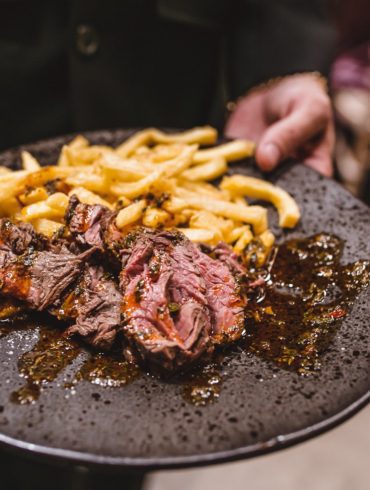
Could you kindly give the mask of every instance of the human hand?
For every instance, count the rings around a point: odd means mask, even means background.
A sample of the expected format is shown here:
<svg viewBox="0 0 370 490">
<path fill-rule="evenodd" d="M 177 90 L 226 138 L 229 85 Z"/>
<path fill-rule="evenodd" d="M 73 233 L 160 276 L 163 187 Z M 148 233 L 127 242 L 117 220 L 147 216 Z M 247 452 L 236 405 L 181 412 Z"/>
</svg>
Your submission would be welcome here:
<svg viewBox="0 0 370 490">
<path fill-rule="evenodd" d="M 334 144 L 334 130 L 332 112 L 330 100 L 318 78 L 310 74 L 300 74 L 286 77 L 270 87 L 263 87 L 238 100 L 235 109 L 228 119 L 225 129 L 225 136 L 233 138 L 245 138 L 257 141 L 256 160 L 262 170 L 269 171 L 276 167 L 280 162 L 288 157 L 302 158 L 306 164 L 326 176 L 331 176 L 333 172 L 332 155 Z"/>
</svg>

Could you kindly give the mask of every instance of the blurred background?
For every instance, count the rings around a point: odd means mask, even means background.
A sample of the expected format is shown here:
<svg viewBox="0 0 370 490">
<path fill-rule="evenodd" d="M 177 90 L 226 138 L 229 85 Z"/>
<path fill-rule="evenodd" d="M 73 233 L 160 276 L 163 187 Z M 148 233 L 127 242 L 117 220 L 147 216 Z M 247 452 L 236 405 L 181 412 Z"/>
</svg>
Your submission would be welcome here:
<svg viewBox="0 0 370 490">
<path fill-rule="evenodd" d="M 340 179 L 349 190 L 369 204 L 370 200 L 370 75 L 370 2 L 366 0 L 354 0 L 350 2 L 342 2 L 338 1 L 333 4 L 333 13 L 335 17 L 338 35 L 338 42 L 337 55 L 331 66 L 330 78 L 332 97 L 336 119 L 337 139 L 335 156 Z"/>
</svg>

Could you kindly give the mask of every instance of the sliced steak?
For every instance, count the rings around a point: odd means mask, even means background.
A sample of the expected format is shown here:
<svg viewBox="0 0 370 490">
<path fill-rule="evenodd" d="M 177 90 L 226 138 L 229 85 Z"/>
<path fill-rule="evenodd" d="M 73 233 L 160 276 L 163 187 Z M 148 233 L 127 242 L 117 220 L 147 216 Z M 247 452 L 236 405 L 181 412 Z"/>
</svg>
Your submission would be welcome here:
<svg viewBox="0 0 370 490">
<path fill-rule="evenodd" d="M 67 334 L 79 334 L 89 343 L 100 348 L 110 348 L 115 338 L 120 324 L 120 307 L 122 298 L 115 283 L 100 266 L 88 264 L 88 260 L 96 249 L 92 248 L 76 255 L 70 252 L 64 245 L 51 243 L 39 237 L 30 225 L 1 221 L 0 226 L 0 294 L 24 302 L 30 310 L 47 311 L 60 319 L 76 322 L 67 330 Z"/>
<path fill-rule="evenodd" d="M 21 222 L 16 224 L 7 218 L 2 218 L 0 221 L 0 249 L 6 251 L 10 251 L 18 255 L 23 253 L 31 247 L 36 250 L 44 250 L 47 244 L 47 239 L 41 235 L 37 234 L 31 224 Z"/>
<path fill-rule="evenodd" d="M 193 361 L 206 352 L 210 352 L 213 348 L 210 337 L 211 331 L 211 320 L 206 297 L 206 286 L 188 248 L 189 241 L 181 233 L 142 231 L 136 237 L 130 254 L 121 273 L 121 288 L 123 292 L 122 311 L 125 317 L 123 328 L 124 336 L 130 347 L 130 353 L 138 360 L 147 360 L 170 370 L 179 368 Z"/>
<path fill-rule="evenodd" d="M 90 250 L 76 256 L 66 250 L 59 253 L 48 251 L 37 251 L 30 248 L 20 255 L 16 255 L 10 251 L 0 250 L 0 294 L 18 299 L 26 302 L 29 308 L 41 311 L 46 309 L 50 306 L 59 301 L 63 293 L 76 279 L 82 272 L 86 258 L 91 254 Z"/>
<path fill-rule="evenodd" d="M 51 310 L 52 314 L 63 320 L 74 320 L 74 324 L 67 329 L 67 335 L 73 335 L 77 334 L 90 344 L 96 347 L 106 350 L 110 348 L 115 341 L 120 325 L 120 318 L 122 297 L 115 283 L 107 274 L 102 267 L 89 265 L 86 265 L 82 275 L 75 287 L 66 296 L 58 307 Z"/>
<path fill-rule="evenodd" d="M 239 283 L 226 264 L 207 255 L 180 233 L 174 232 L 164 232 L 142 231 L 136 239 L 130 254 L 126 250 L 123 255 L 124 265 L 121 274 L 121 288 L 124 294 L 123 309 L 126 319 L 123 329 L 126 337 L 130 340 L 134 352 L 138 352 L 142 359 L 147 358 L 170 369 L 176 368 L 197 358 L 203 353 L 212 351 L 214 344 L 227 343 L 237 340 L 242 335 L 244 328 L 244 308 L 246 304 L 245 296 L 241 295 Z M 230 268 L 235 271 L 236 266 L 231 263 Z M 238 273 L 244 270 L 238 267 Z"/>
<path fill-rule="evenodd" d="M 198 247 L 194 247 L 194 260 L 197 264 L 206 284 L 207 298 L 208 304 L 212 314 L 212 339 L 217 344 L 233 342 L 240 338 L 244 329 L 244 309 L 246 305 L 246 297 L 242 294 L 240 284 L 237 277 L 233 275 L 226 263 L 214 259 L 200 251 Z"/>
<path fill-rule="evenodd" d="M 65 218 L 68 228 L 73 240 L 84 247 L 97 247 L 103 252 L 108 252 L 109 258 L 118 264 L 116 261 L 117 257 L 116 248 L 120 248 L 123 237 L 115 225 L 114 221 L 116 214 L 104 206 L 98 205 L 89 205 L 80 202 L 76 196 L 71 196 Z"/>
</svg>

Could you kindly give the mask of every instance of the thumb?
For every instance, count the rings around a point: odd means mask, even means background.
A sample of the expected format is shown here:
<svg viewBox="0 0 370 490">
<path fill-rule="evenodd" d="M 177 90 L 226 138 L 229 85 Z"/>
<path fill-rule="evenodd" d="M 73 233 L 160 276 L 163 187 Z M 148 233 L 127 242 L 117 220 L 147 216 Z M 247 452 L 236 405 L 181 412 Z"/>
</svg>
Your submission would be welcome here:
<svg viewBox="0 0 370 490">
<path fill-rule="evenodd" d="M 304 108 L 300 108 L 284 118 L 273 124 L 266 130 L 259 143 L 256 153 L 256 160 L 258 164 L 262 169 L 267 171 L 271 170 L 282 160 L 295 153 L 302 146 L 321 131 L 326 126 L 327 122 L 320 114 L 314 115 Z"/>
</svg>

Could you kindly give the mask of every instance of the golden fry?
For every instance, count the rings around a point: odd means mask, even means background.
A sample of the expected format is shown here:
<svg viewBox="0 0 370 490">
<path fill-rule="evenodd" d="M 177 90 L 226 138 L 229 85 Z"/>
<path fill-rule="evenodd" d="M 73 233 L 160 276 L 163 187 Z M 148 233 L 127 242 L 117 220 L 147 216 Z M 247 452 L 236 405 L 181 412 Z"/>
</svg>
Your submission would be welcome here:
<svg viewBox="0 0 370 490">
<path fill-rule="evenodd" d="M 241 221 L 245 223 L 252 224 L 256 234 L 260 234 L 267 229 L 267 213 L 266 209 L 260 206 L 251 206 L 245 207 L 229 202 L 221 201 L 202 196 L 192 195 L 186 191 L 179 189 L 177 192 L 179 197 L 183 199 L 187 203 L 188 207 L 193 207 L 196 209 L 203 209 L 212 212 L 217 215 L 237 221 Z"/>
<path fill-rule="evenodd" d="M 37 187 L 35 188 L 31 188 L 27 189 L 24 193 L 19 195 L 18 198 L 22 205 L 26 205 L 33 204 L 33 203 L 46 200 L 48 198 L 48 194 L 45 188 L 46 187 Z"/>
<path fill-rule="evenodd" d="M 253 235 L 250 229 L 246 228 L 236 242 L 233 248 L 235 253 L 242 253 L 243 251 L 246 247 L 252 240 L 253 239 Z"/>
<path fill-rule="evenodd" d="M 167 134 L 159 130 L 152 128 L 147 129 L 136 133 L 121 144 L 115 149 L 118 155 L 124 158 L 128 157 L 138 148 L 143 145 L 149 145 L 155 143 L 174 143 L 197 144 L 214 144 L 217 139 L 217 130 L 208 126 L 196 128 L 180 133 Z"/>
<path fill-rule="evenodd" d="M 118 228 L 123 228 L 126 226 L 136 222 L 142 217 L 145 208 L 147 204 L 145 200 L 140 200 L 119 211 L 116 218 L 116 224 Z"/>
<path fill-rule="evenodd" d="M 299 220 L 300 216 L 300 211 L 294 199 L 284 190 L 268 182 L 256 178 L 239 175 L 236 175 L 224 178 L 221 184 L 221 188 L 226 189 L 232 192 L 245 195 L 252 198 L 261 199 L 272 202 L 278 210 L 279 218 L 279 225 L 282 227 L 291 228 L 295 226 Z"/>
<path fill-rule="evenodd" d="M 131 182 L 127 183 L 119 182 L 111 185 L 109 190 L 112 194 L 116 196 L 125 196 L 126 198 L 133 199 L 147 193 L 151 188 L 154 184 L 158 182 L 162 175 L 161 171 L 158 170 L 153 172 L 144 178 L 136 182 Z"/>
<path fill-rule="evenodd" d="M 55 220 L 60 221 L 64 216 L 65 212 L 59 209 L 50 207 L 45 201 L 41 201 L 24 207 L 21 211 L 20 218 L 25 221 L 32 221 L 39 218 L 43 218 Z"/>
<path fill-rule="evenodd" d="M 255 143 L 250 141 L 244 140 L 236 140 L 208 149 L 200 150 L 196 153 L 193 159 L 195 163 L 201 163 L 221 156 L 221 157 L 225 158 L 227 162 L 238 160 L 249 157 L 253 156 L 255 149 Z"/>
<path fill-rule="evenodd" d="M 215 244 L 219 241 L 217 237 L 217 233 L 211 230 L 207 229 L 180 228 L 178 228 L 178 231 L 182 232 L 188 239 L 194 242 L 202 243 Z"/>
<path fill-rule="evenodd" d="M 270 249 L 274 244 L 275 240 L 275 237 L 271 231 L 272 230 L 266 230 L 258 237 L 266 249 Z"/>
<path fill-rule="evenodd" d="M 49 219 L 39 218 L 32 221 L 32 224 L 37 232 L 47 236 L 52 237 L 59 229 L 63 227 L 63 224 L 51 220 Z"/>
<path fill-rule="evenodd" d="M 227 163 L 224 157 L 220 156 L 213 159 L 202 164 L 193 167 L 186 170 L 182 172 L 181 177 L 187 180 L 194 181 L 204 181 L 213 180 L 221 176 L 227 172 L 228 168 Z"/>
<path fill-rule="evenodd" d="M 170 218 L 170 214 L 164 210 L 162 209 L 152 208 L 148 208 L 144 213 L 142 222 L 144 226 L 147 226 L 152 228 L 156 228 L 160 226 L 165 224 Z"/>
<path fill-rule="evenodd" d="M 22 167 L 24 170 L 29 171 L 36 171 L 40 169 L 40 165 L 38 161 L 28 152 L 26 151 L 22 151 L 21 153 Z"/>
<path fill-rule="evenodd" d="M 83 187 L 76 187 L 69 192 L 69 197 L 76 195 L 80 202 L 87 204 L 93 205 L 98 204 L 109 208 L 113 210 L 114 206 L 106 200 L 102 198 L 97 194 Z"/>
</svg>

